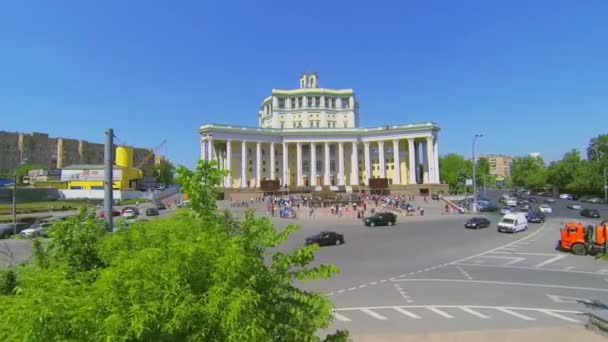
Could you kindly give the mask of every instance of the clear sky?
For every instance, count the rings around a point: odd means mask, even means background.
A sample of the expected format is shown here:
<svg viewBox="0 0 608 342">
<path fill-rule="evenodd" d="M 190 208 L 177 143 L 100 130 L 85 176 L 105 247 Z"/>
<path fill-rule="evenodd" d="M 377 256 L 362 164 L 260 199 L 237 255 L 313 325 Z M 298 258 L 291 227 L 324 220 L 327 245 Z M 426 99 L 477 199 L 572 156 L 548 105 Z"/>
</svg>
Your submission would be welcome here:
<svg viewBox="0 0 608 342">
<path fill-rule="evenodd" d="M 55 137 L 71 137 L 103 142 L 104 128 L 113 127 L 120 142 L 151 148 L 166 138 L 168 142 L 162 150 L 175 162 L 192 166 L 199 155 L 197 127 L 208 122 L 255 126 L 260 102 L 274 88 L 296 88 L 301 71 L 318 71 L 323 88 L 354 88 L 358 95 L 362 126 L 433 121 L 441 126 L 439 153 L 457 152 L 470 155 L 471 137 L 478 132 L 487 134 L 478 144 L 479 153 L 525 154 L 538 151 L 548 160 L 557 159 L 571 148 L 584 149 L 591 136 L 608 132 L 608 0 L 385 1 L 109 1 L 31 1 L 25 0 L 0 3 L 0 131 L 46 132 Z"/>
</svg>

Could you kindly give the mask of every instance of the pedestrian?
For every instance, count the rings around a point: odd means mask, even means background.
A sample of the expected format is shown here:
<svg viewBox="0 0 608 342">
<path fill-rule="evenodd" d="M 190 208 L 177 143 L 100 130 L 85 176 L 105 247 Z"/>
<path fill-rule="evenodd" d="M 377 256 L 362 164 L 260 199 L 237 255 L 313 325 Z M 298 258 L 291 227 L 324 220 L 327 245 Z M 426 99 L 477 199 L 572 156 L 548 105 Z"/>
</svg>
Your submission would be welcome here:
<svg viewBox="0 0 608 342">
<path fill-rule="evenodd" d="M 424 216 L 424 208 L 422 207 L 420 207 L 420 215 L 423 216 Z"/>
<path fill-rule="evenodd" d="M 313 217 L 314 213 L 314 207 L 312 206 L 310 207 L 309 216 L 312 217 Z"/>
</svg>

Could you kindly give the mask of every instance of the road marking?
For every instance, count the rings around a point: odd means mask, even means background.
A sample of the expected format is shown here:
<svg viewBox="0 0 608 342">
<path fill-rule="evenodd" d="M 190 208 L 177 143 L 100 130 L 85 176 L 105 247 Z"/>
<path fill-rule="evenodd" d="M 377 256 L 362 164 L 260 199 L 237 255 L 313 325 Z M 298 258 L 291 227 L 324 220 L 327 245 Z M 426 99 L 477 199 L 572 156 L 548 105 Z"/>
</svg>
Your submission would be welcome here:
<svg viewBox="0 0 608 342">
<path fill-rule="evenodd" d="M 456 267 L 466 279 L 470 280 L 474 280 L 473 279 L 469 274 L 469 273 L 464 270 L 461 266 L 457 265 L 456 266 Z"/>
<path fill-rule="evenodd" d="M 375 281 L 373 282 L 371 282 L 370 285 L 372 285 L 372 286 L 377 284 L 377 282 Z"/>
<path fill-rule="evenodd" d="M 395 307 L 394 310 L 399 312 L 413 319 L 421 319 L 421 317 L 411 312 L 399 307 Z"/>
<path fill-rule="evenodd" d="M 565 289 L 584 290 L 591 291 L 608 292 L 608 289 L 604 288 L 599 288 L 581 287 L 560 285 L 531 283 L 509 282 L 494 281 L 476 280 L 450 279 L 444 278 L 420 278 L 418 279 L 403 279 L 395 280 L 401 282 L 421 282 L 425 281 L 430 282 L 452 282 L 475 283 L 497 285 L 507 285 L 522 286 L 535 287 L 558 288 Z"/>
<path fill-rule="evenodd" d="M 520 266 L 515 266 L 493 265 L 485 265 L 470 263 L 459 263 L 456 265 L 467 266 L 488 267 L 513 269 L 526 270 L 543 271 L 556 272 L 575 273 L 579 274 L 598 275 L 598 272 L 586 271 L 569 271 L 561 269 L 539 268 Z"/>
<path fill-rule="evenodd" d="M 564 296 L 546 294 L 547 297 L 556 303 L 568 303 L 572 304 L 577 303 L 582 303 L 591 304 L 592 302 L 581 298 Z"/>
<path fill-rule="evenodd" d="M 608 274 L 608 269 L 601 269 L 597 271 L 596 272 L 596 273 L 601 274 Z"/>
<path fill-rule="evenodd" d="M 441 310 L 434 307 L 427 307 L 427 309 L 447 319 L 455 318 L 453 316 Z"/>
<path fill-rule="evenodd" d="M 380 279 L 380 283 L 384 283 L 388 281 L 386 279 L 382 279 L 381 281 Z"/>
<path fill-rule="evenodd" d="M 579 320 L 562 315 L 559 314 L 548 310 L 544 310 L 540 312 L 542 312 L 547 315 L 561 319 L 572 323 L 581 323 Z"/>
<path fill-rule="evenodd" d="M 348 291 L 351 291 L 356 290 L 356 287 L 352 287 L 348 288 Z"/>
<path fill-rule="evenodd" d="M 520 257 L 514 257 L 500 256 L 484 255 L 479 257 L 486 258 L 505 259 L 512 260 L 504 264 L 505 265 L 512 265 L 519 262 L 526 260 L 526 258 Z"/>
<path fill-rule="evenodd" d="M 363 284 L 358 286 L 360 287 L 358 288 L 364 288 L 368 286 L 364 284 Z"/>
<path fill-rule="evenodd" d="M 525 320 L 531 321 L 535 320 L 534 318 L 520 314 L 511 310 L 508 308 L 498 308 L 498 310 L 505 313 L 519 318 Z"/>
<path fill-rule="evenodd" d="M 484 319 L 490 319 L 490 317 L 484 314 L 474 310 L 467 307 L 463 307 L 459 308 L 463 311 L 464 311 L 478 317 Z"/>
<path fill-rule="evenodd" d="M 387 317 L 381 315 L 369 309 L 361 309 L 361 311 L 377 319 L 382 320 L 387 320 Z"/>
<path fill-rule="evenodd" d="M 335 312 L 333 314 L 336 319 L 343 322 L 349 322 L 352 320 L 347 317 Z"/>
<path fill-rule="evenodd" d="M 339 294 L 343 293 L 346 291 L 344 290 L 340 290 L 336 292 Z"/>
<path fill-rule="evenodd" d="M 569 271 L 575 268 L 574 266 L 569 266 L 562 269 L 565 271 Z"/>
<path fill-rule="evenodd" d="M 568 256 L 565 254 L 561 255 L 558 255 L 550 259 L 544 261 L 534 266 L 536 268 L 540 268 L 547 265 L 562 259 L 566 258 Z"/>
</svg>

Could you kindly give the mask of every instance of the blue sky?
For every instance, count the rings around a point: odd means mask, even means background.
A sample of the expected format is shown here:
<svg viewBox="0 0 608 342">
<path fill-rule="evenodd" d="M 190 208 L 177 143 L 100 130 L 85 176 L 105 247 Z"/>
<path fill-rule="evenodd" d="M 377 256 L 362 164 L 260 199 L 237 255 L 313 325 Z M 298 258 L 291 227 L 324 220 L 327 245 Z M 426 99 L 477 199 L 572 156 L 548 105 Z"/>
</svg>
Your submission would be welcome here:
<svg viewBox="0 0 608 342">
<path fill-rule="evenodd" d="M 323 88 L 354 88 L 359 97 L 362 126 L 431 121 L 441 125 L 440 154 L 452 152 L 470 154 L 471 137 L 478 132 L 487 134 L 477 147 L 480 153 L 524 154 L 539 151 L 547 160 L 555 160 L 572 148 L 584 149 L 589 139 L 608 130 L 608 0 L 501 1 L 297 1 L 20 1 L 0 3 L 0 130 L 48 133 L 54 137 L 63 136 L 102 142 L 105 128 L 113 127 L 121 142 L 147 148 L 168 140 L 163 150 L 175 163 L 193 166 L 199 152 L 197 128 L 205 122 L 257 125 L 256 116 L 261 101 L 274 88 L 296 88 L 301 71 L 318 71 Z"/>
</svg>

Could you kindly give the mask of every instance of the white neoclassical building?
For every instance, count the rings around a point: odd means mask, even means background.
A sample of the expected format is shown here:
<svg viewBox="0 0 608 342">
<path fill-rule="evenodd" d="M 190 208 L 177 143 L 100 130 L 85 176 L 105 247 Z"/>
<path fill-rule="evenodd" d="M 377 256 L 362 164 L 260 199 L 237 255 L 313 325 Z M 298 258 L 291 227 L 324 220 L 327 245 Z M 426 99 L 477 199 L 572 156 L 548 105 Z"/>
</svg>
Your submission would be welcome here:
<svg viewBox="0 0 608 342">
<path fill-rule="evenodd" d="M 433 123 L 402 124 L 368 128 L 359 127 L 359 107 L 354 91 L 350 89 L 334 90 L 319 87 L 319 76 L 314 73 L 304 73 L 299 80 L 299 88 L 290 90 L 272 89 L 272 95 L 263 100 L 258 116 L 258 127 L 249 127 L 220 124 L 206 124 L 200 127 L 201 159 L 216 159 L 221 167 L 230 171 L 224 182 L 224 188 L 257 190 L 263 180 L 277 180 L 283 188 L 292 189 L 329 186 L 333 189 L 349 189 L 365 190 L 371 183 L 378 184 L 371 179 L 386 179 L 380 183 L 389 184 L 390 191 L 414 193 L 424 193 L 440 187 L 438 157 L 438 137 L 439 127 Z"/>
</svg>

